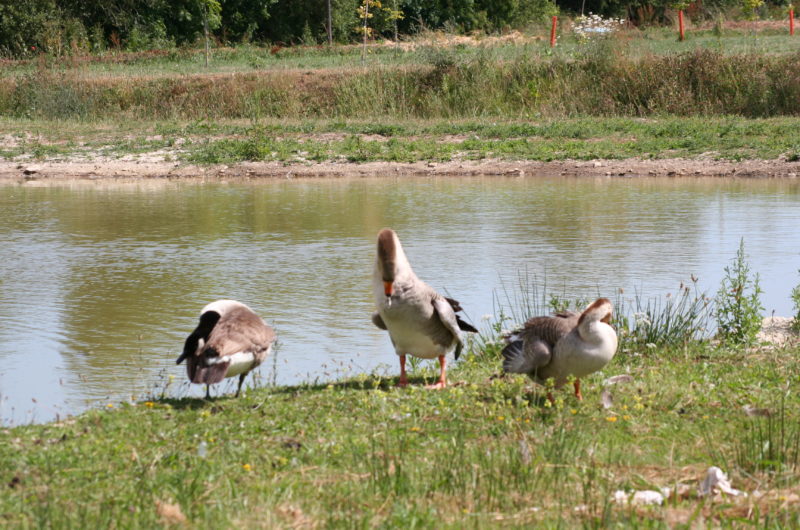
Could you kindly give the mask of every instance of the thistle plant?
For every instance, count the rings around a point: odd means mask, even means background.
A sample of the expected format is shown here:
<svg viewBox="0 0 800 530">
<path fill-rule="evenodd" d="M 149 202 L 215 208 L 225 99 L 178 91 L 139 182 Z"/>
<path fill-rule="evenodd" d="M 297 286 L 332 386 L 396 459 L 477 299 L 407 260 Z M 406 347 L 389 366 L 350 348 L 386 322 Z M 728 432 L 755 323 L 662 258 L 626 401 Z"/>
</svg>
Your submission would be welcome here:
<svg viewBox="0 0 800 530">
<path fill-rule="evenodd" d="M 735 344 L 744 344 L 753 342 L 761 326 L 761 313 L 764 309 L 760 300 L 761 290 L 757 273 L 753 276 L 747 262 L 742 238 L 736 255 L 731 265 L 724 268 L 725 274 L 722 280 L 716 301 L 716 316 L 719 337 L 724 341 Z"/>
</svg>

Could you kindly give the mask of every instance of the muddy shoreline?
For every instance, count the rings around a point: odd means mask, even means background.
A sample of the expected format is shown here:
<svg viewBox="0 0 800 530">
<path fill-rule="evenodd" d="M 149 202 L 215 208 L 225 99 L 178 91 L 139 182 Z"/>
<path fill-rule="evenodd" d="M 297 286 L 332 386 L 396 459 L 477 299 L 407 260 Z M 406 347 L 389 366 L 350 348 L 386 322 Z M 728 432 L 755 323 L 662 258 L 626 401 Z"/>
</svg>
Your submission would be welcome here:
<svg viewBox="0 0 800 530">
<path fill-rule="evenodd" d="M 800 161 L 766 160 L 728 161 L 685 159 L 660 159 L 656 160 L 626 159 L 622 160 L 596 160 L 584 161 L 568 160 L 547 162 L 486 160 L 473 161 L 395 163 L 391 162 L 290 164 L 274 162 L 246 162 L 228 165 L 199 166 L 166 161 L 120 160 L 84 161 L 0 161 L 0 182 L 51 182 L 81 180 L 119 181 L 152 179 L 212 181 L 267 179 L 367 177 L 453 177 L 465 176 L 548 177 L 712 177 L 757 178 L 796 178 L 800 173 Z"/>
</svg>

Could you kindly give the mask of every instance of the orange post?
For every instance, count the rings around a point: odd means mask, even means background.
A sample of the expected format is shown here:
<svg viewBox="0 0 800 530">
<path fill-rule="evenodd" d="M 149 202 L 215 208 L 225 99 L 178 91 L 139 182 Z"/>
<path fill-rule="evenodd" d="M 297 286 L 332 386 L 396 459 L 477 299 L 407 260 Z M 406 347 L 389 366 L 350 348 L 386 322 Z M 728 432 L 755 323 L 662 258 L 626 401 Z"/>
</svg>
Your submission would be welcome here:
<svg viewBox="0 0 800 530">
<path fill-rule="evenodd" d="M 551 48 L 555 47 L 556 41 L 557 18 L 557 16 L 552 16 L 552 23 L 550 35 L 550 46 Z"/>
<path fill-rule="evenodd" d="M 679 10 L 678 14 L 679 26 L 679 39 L 680 41 L 684 41 L 685 37 L 684 28 L 684 24 L 683 11 Z"/>
<path fill-rule="evenodd" d="M 792 37 L 794 34 L 794 12 L 793 8 L 789 10 L 789 33 Z"/>
</svg>

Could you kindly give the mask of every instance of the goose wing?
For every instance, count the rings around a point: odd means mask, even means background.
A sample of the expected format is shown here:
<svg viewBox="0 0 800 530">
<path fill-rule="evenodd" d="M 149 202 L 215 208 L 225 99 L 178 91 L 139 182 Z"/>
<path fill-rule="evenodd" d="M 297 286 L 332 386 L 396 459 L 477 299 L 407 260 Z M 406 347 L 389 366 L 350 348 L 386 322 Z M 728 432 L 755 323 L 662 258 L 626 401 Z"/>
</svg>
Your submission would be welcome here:
<svg viewBox="0 0 800 530">
<path fill-rule="evenodd" d="M 459 314 L 455 314 L 456 320 L 459 330 L 477 333 L 478 331 L 475 327 L 461 319 Z M 451 298 L 445 297 L 444 298 L 450 305 L 455 313 L 461 312 L 462 308 L 459 302 Z"/>
<path fill-rule="evenodd" d="M 372 315 L 371 319 L 374 325 L 380 329 L 385 330 L 389 329 L 386 326 L 386 325 L 378 312 L 374 312 Z"/>
<path fill-rule="evenodd" d="M 526 342 L 538 339 L 544 342 L 552 348 L 560 339 L 566 335 L 577 326 L 580 314 L 570 311 L 564 311 L 551 316 L 546 316 L 534 317 L 525 322 L 522 328 L 515 333 Z"/>
<path fill-rule="evenodd" d="M 212 350 L 220 357 L 225 357 L 240 352 L 254 352 L 257 358 L 269 348 L 275 339 L 275 331 L 254 313 L 246 308 L 237 308 L 226 314 L 217 324 L 211 332 L 203 349 L 204 353 L 212 353 L 208 350 Z"/>
<path fill-rule="evenodd" d="M 557 342 L 577 326 L 580 314 L 572 312 L 563 312 L 552 316 L 544 316 L 531 318 L 519 329 L 506 336 L 507 346 L 502 350 L 504 371 L 508 373 L 516 373 L 535 374 L 538 369 L 549 364 L 552 358 L 553 350 Z"/>
<path fill-rule="evenodd" d="M 463 345 L 460 335 L 460 327 L 454 310 L 450 303 L 443 297 L 434 293 L 432 304 L 436 315 L 441 323 L 457 342 L 455 353 L 455 359 L 459 358 Z"/>
</svg>

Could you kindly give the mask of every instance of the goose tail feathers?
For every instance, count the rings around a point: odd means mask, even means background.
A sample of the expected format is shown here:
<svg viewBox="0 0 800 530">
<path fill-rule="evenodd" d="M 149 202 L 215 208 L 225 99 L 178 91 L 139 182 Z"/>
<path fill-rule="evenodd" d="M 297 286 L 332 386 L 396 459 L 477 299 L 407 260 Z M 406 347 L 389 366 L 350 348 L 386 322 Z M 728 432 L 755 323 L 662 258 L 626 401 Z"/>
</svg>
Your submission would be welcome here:
<svg viewBox="0 0 800 530">
<path fill-rule="evenodd" d="M 457 315 L 456 314 L 456 319 L 458 326 L 460 330 L 469 332 L 478 333 L 478 329 L 473 326 L 470 324 L 464 321 Z"/>
<path fill-rule="evenodd" d="M 527 374 L 532 372 L 535 368 L 535 363 L 525 355 L 523 344 L 523 340 L 510 336 L 508 345 L 502 350 L 503 362 L 503 371 L 506 373 L 512 373 Z"/>
</svg>

